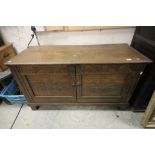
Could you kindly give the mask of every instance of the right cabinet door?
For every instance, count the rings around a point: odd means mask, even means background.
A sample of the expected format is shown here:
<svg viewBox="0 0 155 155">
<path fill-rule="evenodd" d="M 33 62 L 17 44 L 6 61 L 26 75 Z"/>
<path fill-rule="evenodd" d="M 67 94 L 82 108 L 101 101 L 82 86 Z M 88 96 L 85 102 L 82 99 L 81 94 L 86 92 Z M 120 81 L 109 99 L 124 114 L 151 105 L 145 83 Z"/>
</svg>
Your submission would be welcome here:
<svg viewBox="0 0 155 155">
<path fill-rule="evenodd" d="M 115 104 L 113 103 L 120 104 L 125 104 L 127 103 L 134 88 L 139 78 L 141 70 L 142 71 L 143 71 L 144 65 L 137 65 L 131 64 L 133 65 L 127 64 L 111 64 L 109 65 L 77 65 L 76 70 L 77 84 L 78 82 L 77 89 L 77 101 L 83 104 L 93 103 L 94 104 L 102 104 L 100 103 L 106 104 L 104 103 L 111 104 L 109 103 Z"/>
</svg>

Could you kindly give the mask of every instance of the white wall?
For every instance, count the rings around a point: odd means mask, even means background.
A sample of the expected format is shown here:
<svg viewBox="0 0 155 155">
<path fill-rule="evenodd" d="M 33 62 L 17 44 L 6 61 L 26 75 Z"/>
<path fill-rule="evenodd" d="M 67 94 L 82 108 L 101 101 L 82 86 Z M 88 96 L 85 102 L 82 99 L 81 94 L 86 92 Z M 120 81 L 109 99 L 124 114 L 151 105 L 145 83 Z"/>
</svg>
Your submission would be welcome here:
<svg viewBox="0 0 155 155">
<path fill-rule="evenodd" d="M 84 31 L 64 32 L 38 32 L 38 37 L 41 45 L 72 45 L 91 44 L 104 44 L 123 43 L 127 43 L 130 45 L 135 29 L 136 28 L 129 28 L 125 29 L 117 29 L 97 31 Z M 15 26 L 11 27 L 8 26 L 4 27 L 0 27 L 1 33 L 3 37 L 5 42 L 9 42 L 13 43 L 13 44 L 19 54 L 23 49 L 27 48 L 27 45 L 31 37 L 31 32 L 32 34 L 31 28 L 28 26 L 23 26 L 25 27 L 19 26 Z M 31 45 L 37 45 L 36 39 L 34 39 Z M 38 30 L 43 30 L 43 27 L 39 26 L 41 27 L 37 27 Z"/>
</svg>

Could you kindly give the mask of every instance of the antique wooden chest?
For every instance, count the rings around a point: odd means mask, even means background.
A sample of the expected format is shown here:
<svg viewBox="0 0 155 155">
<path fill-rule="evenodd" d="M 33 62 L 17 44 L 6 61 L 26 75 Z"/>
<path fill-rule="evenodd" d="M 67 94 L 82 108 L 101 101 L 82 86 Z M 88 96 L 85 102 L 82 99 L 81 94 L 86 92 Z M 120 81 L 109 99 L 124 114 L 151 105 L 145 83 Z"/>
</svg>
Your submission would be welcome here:
<svg viewBox="0 0 155 155">
<path fill-rule="evenodd" d="M 32 109 L 38 108 L 36 106 L 49 105 L 101 105 L 105 104 L 110 105 L 115 105 L 125 107 L 129 105 L 128 101 L 146 64 L 152 61 L 146 57 L 127 45 L 128 44 L 110 44 L 108 45 L 79 45 L 43 46 L 31 47 L 27 49 L 22 52 L 17 56 L 6 63 L 10 68 L 22 91 L 26 97 Z"/>
</svg>

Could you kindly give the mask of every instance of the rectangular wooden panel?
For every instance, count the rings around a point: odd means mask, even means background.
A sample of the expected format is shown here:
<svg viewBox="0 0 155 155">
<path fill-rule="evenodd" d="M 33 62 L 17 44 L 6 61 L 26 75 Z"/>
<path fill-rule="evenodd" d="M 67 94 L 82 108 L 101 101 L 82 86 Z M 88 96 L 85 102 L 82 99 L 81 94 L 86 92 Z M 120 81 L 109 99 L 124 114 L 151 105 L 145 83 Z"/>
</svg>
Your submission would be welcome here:
<svg viewBox="0 0 155 155">
<path fill-rule="evenodd" d="M 85 31 L 94 30 L 98 30 L 113 29 L 118 29 L 127 28 L 131 28 L 128 26 L 65 26 L 65 31 Z"/>
<path fill-rule="evenodd" d="M 37 46 L 31 47 L 27 49 L 22 52 L 17 56 L 7 63 L 7 65 L 47 65 L 74 64 L 123 64 L 144 63 L 151 63 L 152 61 L 148 59 L 148 58 L 137 52 L 137 51 L 130 47 L 126 44 L 109 44 L 105 45 L 65 45 L 45 46 Z"/>
<path fill-rule="evenodd" d="M 100 102 L 105 103 L 105 102 L 112 103 L 122 103 L 126 104 L 131 93 L 131 90 L 133 90 L 133 85 L 135 85 L 139 75 L 141 69 L 137 70 L 136 69 L 136 67 L 131 65 L 79 65 L 79 67 L 77 67 L 77 80 L 79 85 L 78 86 L 77 94 L 78 102 L 85 102 L 83 103 L 92 102 L 96 103 Z"/>
<path fill-rule="evenodd" d="M 19 70 L 20 74 L 26 75 L 31 74 L 29 75 L 36 74 L 34 75 L 39 74 L 61 74 L 65 73 L 70 75 L 71 74 L 75 74 L 75 69 L 74 65 L 21 65 L 23 66 L 19 66 Z"/>
<path fill-rule="evenodd" d="M 60 31 L 64 30 L 64 26 L 45 26 L 45 31 Z"/>
<path fill-rule="evenodd" d="M 26 78 L 28 82 L 33 89 L 34 96 L 54 96 L 52 97 L 57 96 L 64 96 L 73 97 L 75 93 L 73 91 L 72 86 L 73 80 L 71 76 L 64 74 L 45 74 L 47 75 L 38 74 L 37 76 L 35 75 L 26 75 Z"/>
<path fill-rule="evenodd" d="M 78 65 L 77 68 L 77 74 L 106 74 L 104 73 L 108 74 L 109 74 L 109 73 L 114 75 L 118 73 L 118 72 L 121 73 L 125 73 L 132 72 L 134 70 L 135 66 L 136 65 L 124 64 L 117 64 L 119 65 L 115 64 L 107 64 L 101 65 L 103 64 L 96 64 L 90 65 L 84 64 L 86 65 Z"/>
<path fill-rule="evenodd" d="M 75 78 L 75 68 L 73 64 L 73 66 L 67 65 L 48 66 L 39 66 L 35 65 L 37 66 L 22 66 L 20 67 L 20 71 L 23 79 L 27 84 L 27 90 L 28 88 L 30 93 L 31 91 L 31 96 L 33 96 L 33 100 L 36 102 L 62 102 L 72 102 L 76 100 L 76 89 L 73 84 L 74 84 Z"/>
<path fill-rule="evenodd" d="M 66 31 L 83 31 L 94 30 L 98 30 L 113 29 L 120 29 L 127 28 L 131 28 L 134 26 L 45 26 L 45 31 L 63 31 L 61 30 Z"/>
<path fill-rule="evenodd" d="M 115 76 L 112 75 L 114 74 L 108 74 L 104 73 L 106 74 L 101 74 L 87 75 L 83 75 L 81 78 L 81 82 L 82 88 L 81 92 L 82 96 L 89 97 L 107 97 L 107 96 L 116 97 L 114 96 L 121 98 L 122 90 L 124 82 L 125 84 L 125 79 L 127 75 L 125 74 L 123 75 L 119 74 L 115 74 Z"/>
</svg>

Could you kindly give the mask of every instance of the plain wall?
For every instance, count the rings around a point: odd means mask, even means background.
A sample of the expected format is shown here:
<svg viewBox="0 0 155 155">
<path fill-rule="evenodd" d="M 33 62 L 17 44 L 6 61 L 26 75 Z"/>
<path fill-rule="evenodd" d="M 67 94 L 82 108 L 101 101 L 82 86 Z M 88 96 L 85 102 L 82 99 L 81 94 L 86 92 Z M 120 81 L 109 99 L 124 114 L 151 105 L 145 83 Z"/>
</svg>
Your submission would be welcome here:
<svg viewBox="0 0 155 155">
<path fill-rule="evenodd" d="M 132 40 L 135 29 L 136 28 L 117 29 L 105 30 L 99 31 L 101 30 L 91 31 L 81 31 L 61 32 L 60 31 L 54 32 L 44 32 L 44 27 L 42 26 L 38 26 L 37 29 L 40 32 L 37 32 L 39 40 L 41 45 L 77 45 L 102 44 L 107 44 L 122 43 L 126 43 L 130 45 Z M 26 48 L 27 48 L 28 43 L 31 38 L 32 31 L 30 26 L 11 26 L 13 27 L 6 26 L 2 26 L 0 29 L 3 38 L 6 43 L 8 42 L 13 44 L 17 51 L 19 53 Z M 37 44 L 35 37 L 30 46 L 34 45 L 38 45 Z"/>
</svg>

